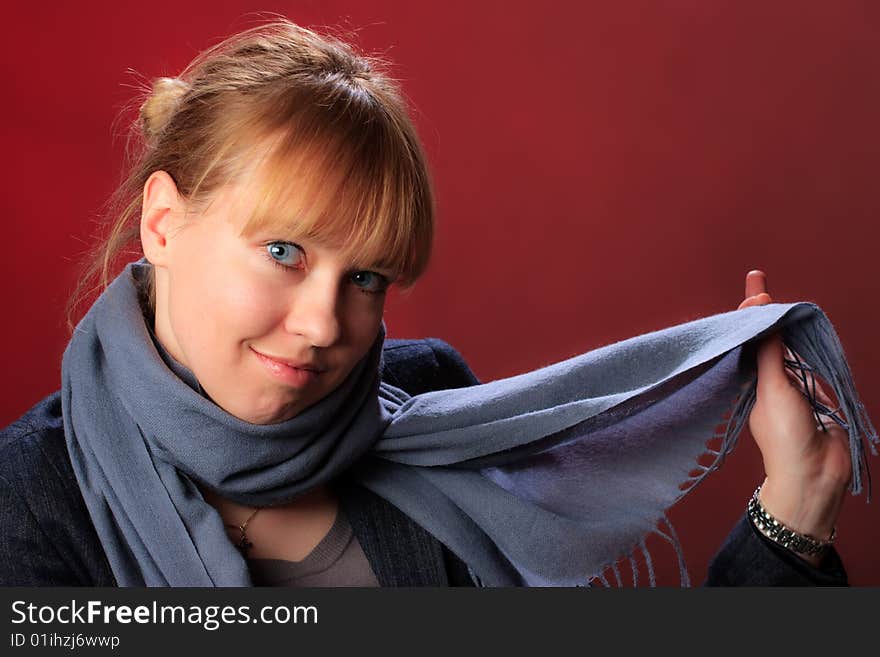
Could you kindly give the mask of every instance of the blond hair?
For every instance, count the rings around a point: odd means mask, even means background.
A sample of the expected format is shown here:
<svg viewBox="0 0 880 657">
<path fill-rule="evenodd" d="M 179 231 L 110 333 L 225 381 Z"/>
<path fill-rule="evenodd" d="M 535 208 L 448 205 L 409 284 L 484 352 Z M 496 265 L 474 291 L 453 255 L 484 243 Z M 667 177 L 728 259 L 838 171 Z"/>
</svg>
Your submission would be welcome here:
<svg viewBox="0 0 880 657">
<path fill-rule="evenodd" d="M 280 19 L 239 33 L 202 53 L 176 78 L 158 78 L 141 106 L 137 137 L 139 146 L 131 171 L 112 198 L 108 237 L 95 250 L 68 307 L 68 323 L 89 288 L 106 289 L 123 249 L 138 241 L 143 188 L 153 171 L 167 171 L 188 204 L 200 204 L 221 186 L 239 178 L 257 157 L 260 175 L 254 178 L 260 200 L 247 221 L 244 233 L 264 228 L 279 230 L 286 240 L 306 237 L 339 247 L 357 268 L 380 267 L 393 272 L 397 283 L 405 287 L 415 281 L 427 266 L 433 235 L 433 197 L 425 156 L 398 86 L 379 59 L 360 54 L 344 42 Z M 151 306 L 155 303 L 152 284 L 148 293 Z"/>
</svg>

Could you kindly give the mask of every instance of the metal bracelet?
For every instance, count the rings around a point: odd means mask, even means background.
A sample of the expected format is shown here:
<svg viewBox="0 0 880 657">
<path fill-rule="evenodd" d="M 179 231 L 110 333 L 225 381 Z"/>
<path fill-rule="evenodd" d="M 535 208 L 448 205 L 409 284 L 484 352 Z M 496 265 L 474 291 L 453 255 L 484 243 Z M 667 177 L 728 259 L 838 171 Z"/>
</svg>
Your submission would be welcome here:
<svg viewBox="0 0 880 657">
<path fill-rule="evenodd" d="M 762 486 L 759 484 L 748 503 L 747 513 L 750 520 L 753 524 L 763 535 L 786 548 L 794 552 L 807 555 L 821 555 L 830 547 L 836 537 L 836 528 L 832 530 L 831 536 L 826 540 L 820 540 L 808 535 L 799 533 L 787 527 L 769 514 L 759 501 L 759 494 Z"/>
</svg>

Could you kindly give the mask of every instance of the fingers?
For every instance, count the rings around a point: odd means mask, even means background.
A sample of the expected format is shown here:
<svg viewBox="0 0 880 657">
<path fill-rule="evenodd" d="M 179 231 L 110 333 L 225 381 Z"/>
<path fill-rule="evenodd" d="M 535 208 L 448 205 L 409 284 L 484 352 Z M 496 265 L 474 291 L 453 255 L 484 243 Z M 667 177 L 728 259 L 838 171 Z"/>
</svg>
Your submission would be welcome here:
<svg viewBox="0 0 880 657">
<path fill-rule="evenodd" d="M 784 345 L 778 332 L 764 338 L 758 346 L 757 360 L 758 372 L 758 387 L 757 391 L 760 396 L 767 389 L 788 382 L 784 365 Z M 747 273 L 745 289 L 746 298 L 740 305 L 738 309 L 769 303 L 773 300 L 767 292 L 766 274 L 760 270 L 752 270 Z"/>
<path fill-rule="evenodd" d="M 802 362 L 784 345 L 780 333 L 776 332 L 762 340 L 758 347 L 757 359 L 758 371 L 758 394 L 762 395 L 762 389 L 786 383 L 794 386 L 808 398 L 812 397 L 847 422 L 842 412 L 826 392 L 819 380 L 808 370 L 793 371 L 785 366 L 785 359 Z M 747 273 L 745 289 L 746 297 L 737 309 L 772 303 L 772 299 L 767 291 L 767 276 L 762 270 L 752 270 Z M 823 429 L 826 425 L 826 420 L 819 419 Z"/>
<path fill-rule="evenodd" d="M 768 293 L 764 292 L 757 295 L 746 298 L 738 307 L 738 309 L 754 306 L 767 304 L 772 302 L 772 299 Z"/>
<path fill-rule="evenodd" d="M 752 270 L 747 273 L 745 288 L 745 297 L 747 298 L 752 297 L 767 291 L 766 280 L 766 274 L 760 270 Z"/>
<path fill-rule="evenodd" d="M 757 305 L 762 305 L 773 302 L 770 296 L 767 292 L 766 274 L 760 270 L 751 270 L 746 274 L 745 293 L 745 300 L 737 307 L 740 309 Z"/>
</svg>

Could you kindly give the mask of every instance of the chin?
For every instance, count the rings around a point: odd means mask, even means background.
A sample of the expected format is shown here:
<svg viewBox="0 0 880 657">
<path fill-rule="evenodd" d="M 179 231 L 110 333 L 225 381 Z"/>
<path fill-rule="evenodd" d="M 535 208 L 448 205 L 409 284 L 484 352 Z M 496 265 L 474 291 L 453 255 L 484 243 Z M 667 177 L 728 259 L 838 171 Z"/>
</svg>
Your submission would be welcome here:
<svg viewBox="0 0 880 657">
<path fill-rule="evenodd" d="M 247 420 L 253 424 L 277 424 L 293 417 L 301 412 L 305 407 L 299 399 L 260 405 L 256 408 L 252 407 L 246 414 L 248 418 Z"/>
</svg>

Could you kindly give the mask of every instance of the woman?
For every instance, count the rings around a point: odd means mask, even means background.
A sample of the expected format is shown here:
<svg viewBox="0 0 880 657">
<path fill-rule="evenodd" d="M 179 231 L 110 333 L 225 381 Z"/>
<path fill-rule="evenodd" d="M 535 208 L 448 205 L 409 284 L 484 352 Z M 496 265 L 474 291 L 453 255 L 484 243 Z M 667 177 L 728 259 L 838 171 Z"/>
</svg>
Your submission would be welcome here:
<svg viewBox="0 0 880 657">
<path fill-rule="evenodd" d="M 552 576 L 533 567 L 534 538 L 521 537 L 541 505 L 511 510 L 524 516 L 482 519 L 467 505 L 506 510 L 511 474 L 503 459 L 522 445 L 475 450 L 472 432 L 461 450 L 444 457 L 444 434 L 458 450 L 458 418 L 470 417 L 467 429 L 489 425 L 487 412 L 514 398 L 514 429 L 529 423 L 520 398 L 501 385 L 454 398 L 456 413 L 435 413 L 423 393 L 478 383 L 455 350 L 440 341 L 385 341 L 382 314 L 387 287 L 413 283 L 427 265 L 432 233 L 432 198 L 424 155 L 397 88 L 372 60 L 356 55 L 348 46 L 284 21 L 244 32 L 205 52 L 176 79 L 159 79 L 141 111 L 145 151 L 117 195 L 119 215 L 92 269 L 107 288 L 75 330 L 63 362 L 63 387 L 5 430 L 2 438 L 3 538 L 0 547 L 0 581 L 5 584 L 56 585 L 433 585 L 574 582 L 603 574 L 581 570 L 582 563 L 555 564 Z M 796 554 L 742 519 L 710 568 L 709 583 L 846 583 L 843 567 L 829 540 L 853 469 L 846 430 L 814 417 L 809 396 L 833 408 L 828 396 L 785 370 L 781 338 L 765 338 L 757 356 L 759 386 L 748 422 L 764 458 L 767 477 L 759 496 L 766 510 L 803 537 Z M 637 547 L 631 536 L 611 533 L 595 561 L 604 566 Z M 750 273 L 741 309 L 771 303 L 761 272 Z M 144 256 L 106 286 L 121 249 L 139 237 Z M 378 465 L 375 453 L 425 434 L 432 440 Z M 564 514 L 556 513 L 550 527 L 566 532 Z"/>
</svg>

